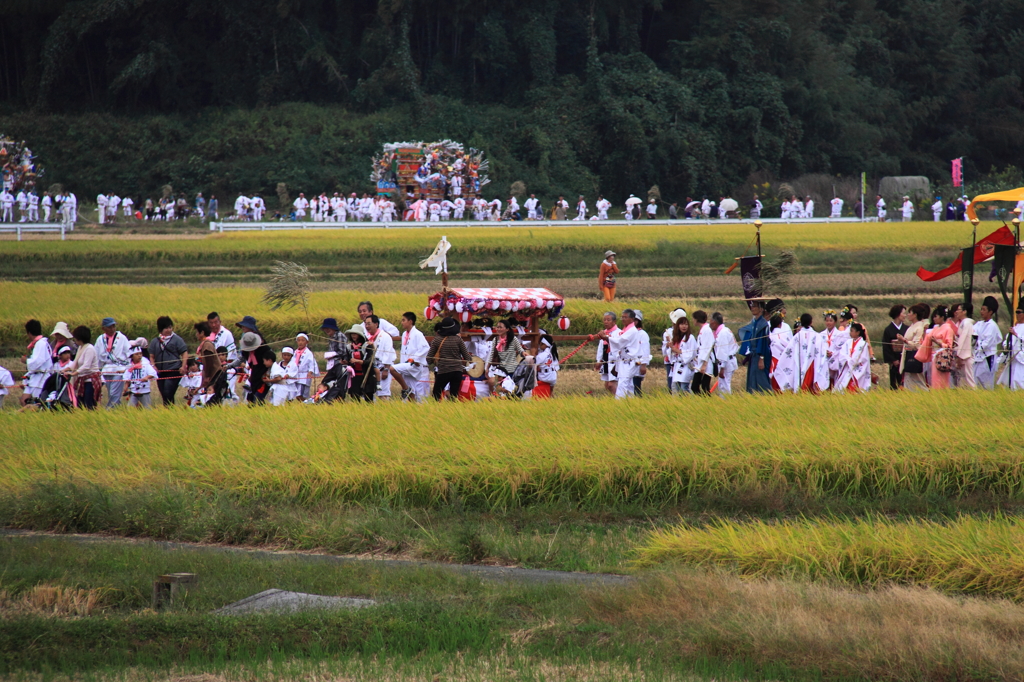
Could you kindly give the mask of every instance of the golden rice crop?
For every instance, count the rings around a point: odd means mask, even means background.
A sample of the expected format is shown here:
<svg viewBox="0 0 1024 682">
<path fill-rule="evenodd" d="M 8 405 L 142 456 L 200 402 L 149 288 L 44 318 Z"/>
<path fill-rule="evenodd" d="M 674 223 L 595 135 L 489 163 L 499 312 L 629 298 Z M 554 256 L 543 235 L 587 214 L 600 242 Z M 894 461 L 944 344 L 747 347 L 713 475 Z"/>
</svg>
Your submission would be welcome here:
<svg viewBox="0 0 1024 682">
<path fill-rule="evenodd" d="M 0 252 L 5 258 L 62 257 L 71 262 L 76 256 L 109 254 L 120 259 L 131 253 L 149 259 L 190 255 L 204 259 L 228 255 L 290 254 L 312 251 L 359 252 L 368 255 L 420 249 L 426 257 L 443 234 L 448 236 L 457 252 L 488 252 L 527 253 L 540 251 L 614 248 L 621 251 L 656 251 L 663 242 L 746 246 L 755 234 L 751 224 L 708 224 L 680 221 L 671 223 L 640 223 L 628 227 L 591 225 L 576 227 L 548 227 L 524 224 L 491 228 L 457 228 L 321 230 L 211 234 L 199 239 L 181 239 L 174 235 L 143 240 L 94 239 L 61 241 L 34 240 L 22 241 L 0 241 Z M 883 249 L 914 250 L 925 247 L 945 247 L 966 242 L 970 235 L 970 225 L 952 221 L 936 223 L 790 224 L 766 224 L 762 229 L 762 239 L 778 248 L 857 249 Z M 994 222 L 978 227 L 983 235 L 999 226 Z"/>
<path fill-rule="evenodd" d="M 679 526 L 653 532 L 638 550 L 640 562 L 647 565 L 671 561 L 706 567 L 722 567 L 751 577 L 790 576 L 873 586 L 888 583 L 924 585 L 948 591 L 986 594 L 1017 599 L 1024 597 L 1024 546 L 1021 542 L 1024 524 L 1020 518 L 993 517 L 962 517 L 945 522 L 918 520 L 901 522 L 878 518 L 821 521 L 798 520 L 775 523 L 720 520 L 707 527 Z"/>
<path fill-rule="evenodd" d="M 735 396 L 729 401 L 666 397 L 620 402 L 579 397 L 540 402 L 489 402 L 470 404 L 291 405 L 279 408 L 76 412 L 72 414 L 0 414 L 5 454 L 0 460 L 0 487 L 15 492 L 37 481 L 71 480 L 118 488 L 172 484 L 250 494 L 280 493 L 300 499 L 385 500 L 426 505 L 446 504 L 456 499 L 490 509 L 549 501 L 604 506 L 626 503 L 671 504 L 694 496 L 778 493 L 807 496 L 875 499 L 907 493 L 964 496 L 979 493 L 1016 498 L 1024 495 L 1024 460 L 1019 455 L 1019 397 L 1009 393 L 943 391 L 925 394 L 879 392 L 861 396 Z M 946 430 L 945 415 L 954 415 L 962 428 Z"/>
</svg>

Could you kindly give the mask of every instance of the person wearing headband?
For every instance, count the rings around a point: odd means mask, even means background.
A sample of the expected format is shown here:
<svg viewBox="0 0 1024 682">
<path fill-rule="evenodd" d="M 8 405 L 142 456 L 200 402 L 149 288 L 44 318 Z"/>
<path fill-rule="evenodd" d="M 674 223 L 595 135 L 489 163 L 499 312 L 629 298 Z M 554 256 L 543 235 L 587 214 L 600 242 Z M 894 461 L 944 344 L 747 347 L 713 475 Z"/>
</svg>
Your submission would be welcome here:
<svg viewBox="0 0 1024 682">
<path fill-rule="evenodd" d="M 312 350 L 308 348 L 309 338 L 305 332 L 300 332 L 296 337 L 296 346 L 293 360 L 296 376 L 294 383 L 295 398 L 305 401 L 310 397 L 310 390 L 313 378 L 320 376 L 318 363 Z"/>
</svg>

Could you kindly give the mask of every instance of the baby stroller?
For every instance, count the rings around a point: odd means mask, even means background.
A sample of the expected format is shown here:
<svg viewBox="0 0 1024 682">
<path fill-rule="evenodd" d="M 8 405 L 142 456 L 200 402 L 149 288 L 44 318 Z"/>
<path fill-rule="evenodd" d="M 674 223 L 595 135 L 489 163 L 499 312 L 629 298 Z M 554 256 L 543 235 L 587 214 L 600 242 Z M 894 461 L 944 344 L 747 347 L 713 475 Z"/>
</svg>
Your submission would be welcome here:
<svg viewBox="0 0 1024 682">
<path fill-rule="evenodd" d="M 344 400 L 347 394 L 349 383 L 352 373 L 348 365 L 338 363 L 325 373 L 316 396 L 309 401 L 318 404 L 329 404 L 337 400 Z"/>
<path fill-rule="evenodd" d="M 53 373 L 44 383 L 39 398 L 35 402 L 36 409 L 51 411 L 61 411 L 70 410 L 77 407 L 77 397 L 72 387 L 70 379 L 62 373 Z"/>
</svg>

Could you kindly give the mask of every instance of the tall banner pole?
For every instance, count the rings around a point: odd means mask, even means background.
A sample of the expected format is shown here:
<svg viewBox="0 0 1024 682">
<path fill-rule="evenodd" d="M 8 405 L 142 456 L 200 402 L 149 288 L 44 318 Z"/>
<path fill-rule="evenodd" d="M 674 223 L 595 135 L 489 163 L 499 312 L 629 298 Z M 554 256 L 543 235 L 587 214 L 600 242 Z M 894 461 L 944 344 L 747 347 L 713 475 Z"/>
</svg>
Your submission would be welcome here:
<svg viewBox="0 0 1024 682">
<path fill-rule="evenodd" d="M 866 172 L 862 172 L 861 177 L 861 214 L 860 218 L 862 223 L 866 218 L 866 208 L 865 204 L 866 184 Z"/>
</svg>

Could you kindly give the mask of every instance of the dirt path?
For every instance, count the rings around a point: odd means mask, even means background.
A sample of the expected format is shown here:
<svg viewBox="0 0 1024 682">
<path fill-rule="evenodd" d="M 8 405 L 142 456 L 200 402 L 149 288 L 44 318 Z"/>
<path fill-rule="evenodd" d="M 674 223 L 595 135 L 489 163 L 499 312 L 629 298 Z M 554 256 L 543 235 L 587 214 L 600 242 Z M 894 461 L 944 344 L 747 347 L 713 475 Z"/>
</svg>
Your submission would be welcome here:
<svg viewBox="0 0 1024 682">
<path fill-rule="evenodd" d="M 505 582 L 516 581 L 537 584 L 625 585 L 633 581 L 633 577 L 620 575 L 555 571 L 498 566 L 455 564 L 349 555 L 336 555 L 312 552 L 261 549 L 257 548 L 221 545 L 163 541 L 84 534 L 68 534 L 48 533 L 10 529 L 0 529 L 0 537 L 41 538 L 58 538 L 86 544 L 100 544 L 127 543 L 146 544 L 168 550 L 187 550 L 244 554 L 269 561 L 291 558 L 304 561 L 334 563 L 339 565 L 370 564 L 383 569 L 427 568 L 448 571 L 462 575 Z"/>
</svg>

